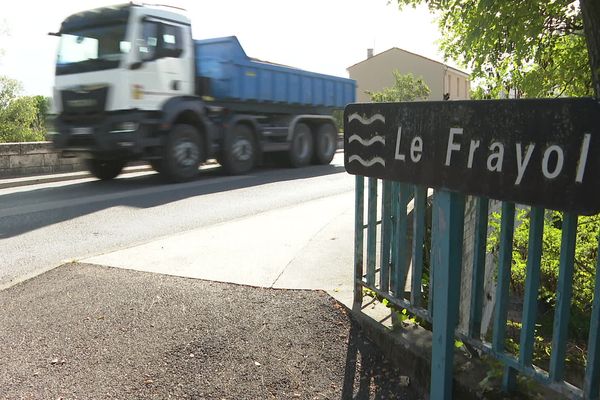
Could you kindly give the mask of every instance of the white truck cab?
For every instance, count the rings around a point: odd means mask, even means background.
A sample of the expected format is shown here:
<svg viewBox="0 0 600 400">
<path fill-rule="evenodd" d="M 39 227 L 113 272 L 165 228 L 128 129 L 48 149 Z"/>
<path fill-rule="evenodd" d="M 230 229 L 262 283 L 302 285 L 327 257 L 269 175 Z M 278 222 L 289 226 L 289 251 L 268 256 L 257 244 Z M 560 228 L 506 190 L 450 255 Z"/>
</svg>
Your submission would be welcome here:
<svg viewBox="0 0 600 400">
<path fill-rule="evenodd" d="M 130 110 L 161 110 L 164 103 L 175 95 L 193 95 L 194 81 L 194 60 L 190 21 L 183 14 L 159 7 L 141 6 L 128 4 L 77 13 L 64 21 L 59 32 L 60 40 L 57 58 L 54 97 L 55 112 L 87 110 L 117 111 Z M 92 93 L 92 97 L 85 96 Z"/>
</svg>

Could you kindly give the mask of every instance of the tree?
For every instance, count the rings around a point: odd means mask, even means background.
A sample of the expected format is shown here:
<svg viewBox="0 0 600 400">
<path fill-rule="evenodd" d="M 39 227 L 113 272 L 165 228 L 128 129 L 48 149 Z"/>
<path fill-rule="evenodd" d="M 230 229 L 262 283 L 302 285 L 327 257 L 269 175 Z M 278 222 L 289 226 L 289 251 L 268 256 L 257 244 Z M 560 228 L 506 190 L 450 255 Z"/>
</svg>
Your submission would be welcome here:
<svg viewBox="0 0 600 400">
<path fill-rule="evenodd" d="M 20 82 L 14 79 L 10 78 L 6 76 L 0 76 L 0 109 L 5 109 L 13 100 L 17 98 L 22 89 L 22 86 Z"/>
<path fill-rule="evenodd" d="M 578 1 L 568 0 L 495 1 L 484 0 L 396 0 L 400 7 L 426 2 L 431 11 L 437 15 L 442 37 L 440 44 L 445 56 L 456 60 L 472 70 L 472 77 L 480 79 L 485 90 L 492 97 L 499 97 L 514 93 L 519 97 L 589 96 L 593 94 L 593 88 L 582 11 Z M 596 0 L 588 1 L 588 6 L 598 8 Z"/>
<path fill-rule="evenodd" d="M 21 89 L 21 85 L 19 81 L 4 76 L 0 76 L 0 143 L 38 141 L 44 140 L 45 134 L 45 118 L 49 105 L 49 99 L 43 96 L 19 96 Z"/>
<path fill-rule="evenodd" d="M 374 102 L 393 102 L 408 101 L 423 100 L 427 99 L 430 93 L 430 89 L 426 84 L 421 77 L 417 78 L 412 73 L 402 74 L 397 70 L 393 71 L 394 79 L 394 85 L 377 92 L 373 92 L 367 91 L 366 93 L 371 96 L 371 100 Z"/>
</svg>

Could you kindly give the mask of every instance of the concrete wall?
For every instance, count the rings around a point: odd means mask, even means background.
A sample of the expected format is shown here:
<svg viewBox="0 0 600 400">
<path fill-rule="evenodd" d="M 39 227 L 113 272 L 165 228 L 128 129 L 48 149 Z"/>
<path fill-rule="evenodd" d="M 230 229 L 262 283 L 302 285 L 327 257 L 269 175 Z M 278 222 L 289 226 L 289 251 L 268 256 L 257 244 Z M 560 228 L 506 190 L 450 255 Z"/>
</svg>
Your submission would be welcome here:
<svg viewBox="0 0 600 400">
<path fill-rule="evenodd" d="M 0 178 L 6 178 L 49 173 L 57 173 L 79 171 L 84 169 L 79 159 L 75 158 L 60 158 L 58 152 L 53 149 L 50 142 L 31 142 L 29 143 L 16 143 L 0 144 Z"/>
<path fill-rule="evenodd" d="M 422 77 L 431 91 L 429 100 L 443 100 L 444 94 L 448 93 L 451 100 L 469 99 L 469 83 L 467 74 L 449 67 L 444 64 L 398 48 L 393 48 L 365 60 L 348 68 L 349 76 L 357 82 L 357 102 L 369 102 L 371 97 L 364 92 L 369 91 L 379 91 L 394 84 L 393 70 L 397 70 L 402 74 L 411 73 L 417 77 Z"/>
</svg>

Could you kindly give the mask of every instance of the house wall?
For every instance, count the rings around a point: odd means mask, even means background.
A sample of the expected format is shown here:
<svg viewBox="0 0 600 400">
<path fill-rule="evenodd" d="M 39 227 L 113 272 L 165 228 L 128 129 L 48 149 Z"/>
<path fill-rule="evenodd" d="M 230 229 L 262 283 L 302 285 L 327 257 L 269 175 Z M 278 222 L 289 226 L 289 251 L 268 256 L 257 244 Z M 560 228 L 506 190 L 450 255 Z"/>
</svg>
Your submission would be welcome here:
<svg viewBox="0 0 600 400">
<path fill-rule="evenodd" d="M 428 100 L 443 100 L 445 93 L 450 93 L 450 100 L 459 99 L 468 99 L 469 95 L 467 75 L 448 67 L 443 64 L 397 48 L 393 48 L 352 66 L 348 68 L 349 76 L 357 82 L 357 102 L 370 102 L 370 97 L 366 91 L 380 91 L 394 84 L 393 70 L 397 70 L 402 74 L 411 73 L 417 77 L 422 77 L 431 92 Z"/>
</svg>

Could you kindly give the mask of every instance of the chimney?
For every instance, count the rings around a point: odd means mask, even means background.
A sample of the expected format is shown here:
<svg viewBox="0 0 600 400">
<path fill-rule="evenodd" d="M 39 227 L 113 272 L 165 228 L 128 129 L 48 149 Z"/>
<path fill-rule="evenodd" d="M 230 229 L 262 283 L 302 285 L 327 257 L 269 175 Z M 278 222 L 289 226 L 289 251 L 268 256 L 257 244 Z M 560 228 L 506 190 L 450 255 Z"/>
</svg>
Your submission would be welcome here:
<svg viewBox="0 0 600 400">
<path fill-rule="evenodd" d="M 373 57 L 373 48 L 368 48 L 367 51 L 367 59 L 369 59 Z"/>
</svg>

